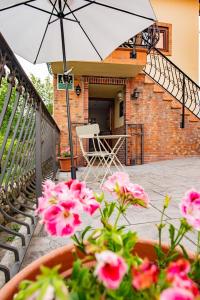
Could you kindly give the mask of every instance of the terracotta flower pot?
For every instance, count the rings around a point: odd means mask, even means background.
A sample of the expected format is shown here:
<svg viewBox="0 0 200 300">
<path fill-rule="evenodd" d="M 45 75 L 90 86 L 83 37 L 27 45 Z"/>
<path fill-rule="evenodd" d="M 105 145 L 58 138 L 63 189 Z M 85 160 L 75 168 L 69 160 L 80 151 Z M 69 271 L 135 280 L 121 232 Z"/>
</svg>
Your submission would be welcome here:
<svg viewBox="0 0 200 300">
<path fill-rule="evenodd" d="M 11 279 L 0 291 L 0 300 L 13 300 L 14 294 L 18 291 L 18 287 L 20 282 L 26 279 L 30 280 L 34 280 L 39 273 L 40 273 L 40 269 L 41 265 L 46 265 L 44 266 L 52 267 L 56 265 L 60 265 L 60 271 L 62 275 L 66 277 L 66 276 L 70 275 L 74 257 L 73 256 L 74 245 L 67 246 L 61 247 L 38 259 L 29 265 Z M 140 240 L 136 245 L 133 252 L 135 255 L 136 253 L 142 258 L 148 257 L 153 262 L 156 258 L 156 254 L 154 249 L 155 241 L 144 240 Z M 168 251 L 168 245 L 163 245 L 163 251 Z M 190 260 L 194 259 L 194 255 L 189 253 Z M 181 252 L 180 255 L 181 257 Z M 79 255 L 82 256 L 84 255 Z"/>
<path fill-rule="evenodd" d="M 67 172 L 71 171 L 71 158 L 69 157 L 59 157 L 60 166 L 60 170 L 63 171 Z M 77 166 L 77 156 L 75 156 L 74 159 L 74 165 Z"/>
</svg>

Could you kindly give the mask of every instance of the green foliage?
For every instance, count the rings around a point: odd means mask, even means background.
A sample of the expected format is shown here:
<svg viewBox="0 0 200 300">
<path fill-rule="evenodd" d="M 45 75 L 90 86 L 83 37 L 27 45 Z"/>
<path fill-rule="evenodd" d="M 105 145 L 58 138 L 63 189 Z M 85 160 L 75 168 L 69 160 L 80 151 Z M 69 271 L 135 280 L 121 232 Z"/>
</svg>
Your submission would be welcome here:
<svg viewBox="0 0 200 300">
<path fill-rule="evenodd" d="M 27 300 L 30 298 L 34 300 L 43 300 L 46 294 L 48 293 L 53 296 L 51 297 L 49 296 L 48 300 L 54 300 L 52 299 L 60 300 L 64 300 L 68 299 L 68 291 L 66 287 L 65 283 L 62 277 L 58 274 L 58 270 L 59 268 L 58 266 L 51 269 L 48 268 L 43 266 L 42 268 L 41 266 L 41 275 L 38 276 L 36 282 L 30 281 L 24 281 L 20 284 L 19 288 L 19 292 L 14 298 L 14 300 Z"/>
<path fill-rule="evenodd" d="M 70 291 L 72 291 L 69 296 L 69 299 L 73 300 L 77 299 L 78 300 L 87 300 L 100 299 L 101 293 L 103 291 L 103 287 L 102 286 L 99 290 L 99 285 L 96 279 L 93 275 L 93 274 L 89 268 L 83 266 L 81 261 L 79 260 L 78 260 L 74 263 L 71 278 L 67 281 L 67 285 L 68 285 Z"/>
<path fill-rule="evenodd" d="M 31 73 L 30 78 L 35 88 L 41 97 L 46 106 L 50 113 L 51 115 L 53 112 L 53 86 L 52 81 L 50 77 L 51 76 L 47 76 L 43 81 L 39 78 L 32 74 Z"/>
</svg>

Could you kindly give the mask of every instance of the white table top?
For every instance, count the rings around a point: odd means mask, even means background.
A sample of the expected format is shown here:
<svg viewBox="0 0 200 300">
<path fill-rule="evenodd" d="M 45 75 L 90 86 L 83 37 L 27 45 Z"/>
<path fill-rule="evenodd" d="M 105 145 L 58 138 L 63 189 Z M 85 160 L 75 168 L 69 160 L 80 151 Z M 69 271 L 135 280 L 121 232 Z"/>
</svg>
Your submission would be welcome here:
<svg viewBox="0 0 200 300">
<path fill-rule="evenodd" d="M 101 139 L 113 139 L 126 138 L 130 137 L 130 135 L 99 135 L 98 137 Z"/>
</svg>

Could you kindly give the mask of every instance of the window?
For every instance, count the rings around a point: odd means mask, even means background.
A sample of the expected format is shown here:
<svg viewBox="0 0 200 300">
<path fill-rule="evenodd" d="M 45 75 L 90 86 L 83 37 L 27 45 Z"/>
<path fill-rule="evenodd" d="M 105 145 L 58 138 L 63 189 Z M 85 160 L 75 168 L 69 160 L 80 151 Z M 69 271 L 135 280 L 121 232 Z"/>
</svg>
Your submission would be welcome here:
<svg viewBox="0 0 200 300">
<path fill-rule="evenodd" d="M 158 25 L 160 32 L 160 38 L 156 46 L 156 48 L 157 48 L 162 51 L 165 55 L 172 55 L 172 26 L 171 24 L 163 23 L 158 23 Z"/>
</svg>

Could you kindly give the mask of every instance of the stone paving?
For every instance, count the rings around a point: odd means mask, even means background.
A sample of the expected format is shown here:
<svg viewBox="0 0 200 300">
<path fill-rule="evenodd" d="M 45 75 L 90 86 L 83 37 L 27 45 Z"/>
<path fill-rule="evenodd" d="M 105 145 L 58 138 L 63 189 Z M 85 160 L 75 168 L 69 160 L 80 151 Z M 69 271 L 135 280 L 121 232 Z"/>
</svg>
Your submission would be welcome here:
<svg viewBox="0 0 200 300">
<path fill-rule="evenodd" d="M 151 205 L 148 209 L 132 207 L 129 208 L 125 216 L 121 216 L 120 223 L 127 226 L 127 228 L 138 232 L 140 238 L 157 240 L 158 236 L 156 226 L 160 219 L 161 212 L 164 196 L 167 194 L 172 197 L 172 200 L 164 218 L 168 224 L 172 223 L 177 228 L 180 216 L 179 203 L 185 192 L 192 187 L 200 190 L 200 158 L 188 158 L 186 159 L 180 159 L 158 162 L 135 166 L 127 167 L 125 169 L 130 176 L 132 182 L 142 185 L 149 195 L 151 201 Z M 32 261 L 58 247 L 71 242 L 68 238 L 54 238 L 47 236 L 40 224 L 38 224 L 24 260 L 22 267 L 23 267 L 32 262 Z M 182 243 L 188 249 L 192 251 L 196 250 L 196 242 L 197 238 L 195 233 L 189 233 Z M 84 221 L 84 225 L 89 224 L 94 228 L 100 225 L 100 218 L 98 214 L 91 219 L 85 218 Z M 57 177 L 58 180 L 66 180 L 69 178 L 69 174 L 65 173 L 59 173 Z M 168 242 L 168 233 L 166 228 L 163 235 L 163 241 Z M 92 185 L 93 190 L 99 191 L 98 183 Z M 78 177 L 83 172 L 83 168 L 78 171 Z M 106 197 L 111 198 L 107 194 Z"/>
</svg>

